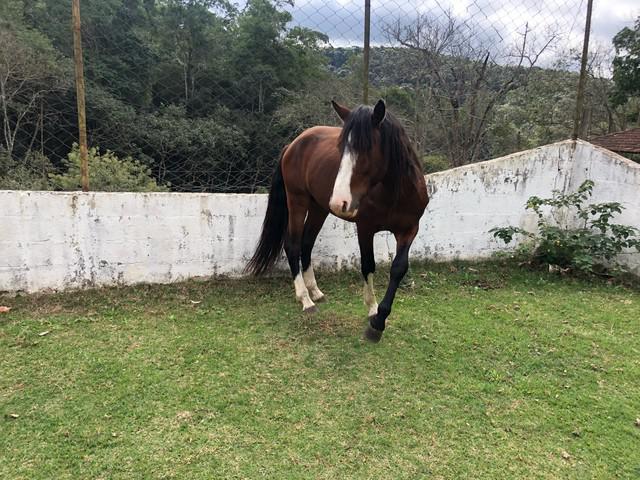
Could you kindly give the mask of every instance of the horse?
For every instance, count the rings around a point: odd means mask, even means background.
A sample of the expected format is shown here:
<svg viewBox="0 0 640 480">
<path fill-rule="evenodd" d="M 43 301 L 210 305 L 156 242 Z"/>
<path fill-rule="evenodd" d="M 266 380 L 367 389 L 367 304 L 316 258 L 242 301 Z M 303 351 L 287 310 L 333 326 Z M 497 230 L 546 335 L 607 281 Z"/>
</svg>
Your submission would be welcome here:
<svg viewBox="0 0 640 480">
<path fill-rule="evenodd" d="M 316 126 L 304 131 L 282 150 L 272 180 L 262 231 L 254 254 L 244 270 L 254 275 L 264 274 L 275 264 L 284 248 L 293 280 L 296 298 L 301 302 L 305 313 L 317 312 L 316 304 L 326 299 L 318 287 L 311 262 L 311 253 L 318 234 L 329 213 L 350 222 L 355 222 L 361 258 L 361 271 L 364 281 L 363 297 L 368 310 L 368 321 L 363 337 L 373 343 L 380 341 L 399 285 L 408 270 L 409 249 L 418 232 L 420 220 L 429 201 L 424 175 L 418 156 L 400 122 L 386 107 L 384 101 L 379 100 L 374 107 L 360 105 L 352 110 L 332 100 L 332 106 L 343 123 L 342 127 Z M 373 244 L 374 234 L 381 231 L 389 231 L 395 236 L 397 247 L 390 271 L 388 287 L 381 303 L 377 303 L 373 286 L 373 275 L 376 269 Z"/>
</svg>

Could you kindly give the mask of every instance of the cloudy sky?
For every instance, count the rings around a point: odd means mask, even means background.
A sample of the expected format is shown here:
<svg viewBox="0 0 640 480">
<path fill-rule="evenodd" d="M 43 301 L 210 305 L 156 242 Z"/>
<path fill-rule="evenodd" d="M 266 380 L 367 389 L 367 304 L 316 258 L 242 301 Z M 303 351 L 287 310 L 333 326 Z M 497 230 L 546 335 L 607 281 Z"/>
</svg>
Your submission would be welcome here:
<svg viewBox="0 0 640 480">
<path fill-rule="evenodd" d="M 447 11 L 461 21 L 467 22 L 480 35 L 492 42 L 498 41 L 513 44 L 528 23 L 530 31 L 541 37 L 551 29 L 560 34 L 556 49 L 564 50 L 581 45 L 583 33 L 587 0 L 385 0 L 372 0 L 372 44 L 389 44 L 381 27 L 394 21 L 409 23 L 419 14 L 442 18 Z M 363 11 L 364 0 L 296 0 L 292 11 L 294 23 L 319 30 L 329 35 L 331 44 L 335 46 L 362 45 Z M 622 27 L 634 25 L 634 20 L 640 15 L 640 0 L 594 0 L 594 10 L 592 20 L 592 40 L 593 44 L 611 45 L 611 39 Z"/>
</svg>

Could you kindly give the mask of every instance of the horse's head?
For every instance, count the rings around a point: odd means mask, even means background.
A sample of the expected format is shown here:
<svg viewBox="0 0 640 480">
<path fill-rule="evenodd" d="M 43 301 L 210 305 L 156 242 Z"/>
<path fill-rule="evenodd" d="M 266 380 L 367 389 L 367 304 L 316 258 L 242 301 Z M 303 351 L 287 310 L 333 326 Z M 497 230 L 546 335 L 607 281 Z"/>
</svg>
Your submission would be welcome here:
<svg viewBox="0 0 640 480">
<path fill-rule="evenodd" d="M 344 218 L 352 218 L 356 215 L 361 200 L 373 186 L 382 180 L 387 170 L 382 149 L 380 127 L 385 117 L 386 108 L 383 101 L 379 100 L 374 108 L 362 105 L 351 110 L 332 101 L 333 107 L 344 123 L 339 142 L 341 157 L 340 165 L 331 196 L 329 206 L 333 213 Z"/>
</svg>

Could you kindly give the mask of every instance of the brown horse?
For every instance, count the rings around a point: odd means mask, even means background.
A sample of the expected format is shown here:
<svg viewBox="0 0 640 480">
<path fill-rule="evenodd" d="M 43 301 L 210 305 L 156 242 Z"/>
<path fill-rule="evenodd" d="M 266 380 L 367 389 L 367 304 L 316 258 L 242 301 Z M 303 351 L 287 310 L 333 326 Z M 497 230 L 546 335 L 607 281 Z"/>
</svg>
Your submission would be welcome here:
<svg viewBox="0 0 640 480">
<path fill-rule="evenodd" d="M 361 269 L 364 280 L 364 300 L 368 308 L 369 323 L 364 334 L 366 339 L 376 342 L 381 338 L 398 286 L 408 269 L 408 253 L 419 227 L 419 221 L 428 203 L 427 189 L 419 160 L 402 126 L 380 99 L 374 107 L 360 106 L 352 111 L 332 101 L 333 107 L 343 122 L 343 127 L 317 126 L 306 130 L 283 149 L 273 179 L 261 235 L 256 251 L 247 266 L 247 271 L 259 275 L 268 270 L 277 260 L 284 246 L 294 282 L 296 297 L 302 304 L 304 312 L 314 312 L 317 308 L 314 302 L 324 301 L 324 295 L 318 288 L 311 263 L 311 253 L 317 236 L 329 212 L 343 219 L 356 223 L 361 257 Z M 392 263 L 388 288 L 382 301 L 378 306 L 373 289 L 373 274 L 375 270 L 373 243 L 374 234 L 380 231 L 391 231 L 397 240 L 396 255 Z"/>
</svg>

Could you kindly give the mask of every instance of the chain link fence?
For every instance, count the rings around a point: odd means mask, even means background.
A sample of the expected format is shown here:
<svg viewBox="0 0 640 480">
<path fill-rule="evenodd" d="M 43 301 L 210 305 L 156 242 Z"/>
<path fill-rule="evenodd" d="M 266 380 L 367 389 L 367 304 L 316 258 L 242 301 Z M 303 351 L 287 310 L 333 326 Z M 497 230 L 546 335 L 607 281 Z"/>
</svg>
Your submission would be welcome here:
<svg viewBox="0 0 640 480">
<path fill-rule="evenodd" d="M 281 148 L 302 130 L 316 124 L 338 124 L 329 104 L 332 98 L 351 106 L 362 102 L 366 79 L 371 101 L 382 98 L 407 127 L 428 171 L 453 167 L 571 137 L 578 79 L 578 61 L 583 39 L 586 0 L 448 0 L 372 2 L 368 73 L 363 71 L 365 1 L 329 0 L 249 0 L 238 5 L 224 0 L 82 0 L 81 25 L 86 95 L 89 189 L 118 191 L 163 190 L 190 192 L 265 192 Z M 79 148 L 70 0 L 7 0 L 0 10 L 0 72 L 2 129 L 0 152 L 0 188 L 79 190 L 81 163 Z M 589 83 L 581 135 L 602 134 L 620 127 L 608 103 L 609 79 Z"/>
</svg>

